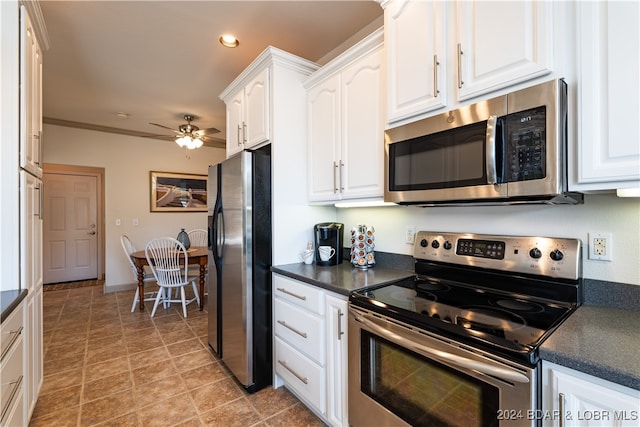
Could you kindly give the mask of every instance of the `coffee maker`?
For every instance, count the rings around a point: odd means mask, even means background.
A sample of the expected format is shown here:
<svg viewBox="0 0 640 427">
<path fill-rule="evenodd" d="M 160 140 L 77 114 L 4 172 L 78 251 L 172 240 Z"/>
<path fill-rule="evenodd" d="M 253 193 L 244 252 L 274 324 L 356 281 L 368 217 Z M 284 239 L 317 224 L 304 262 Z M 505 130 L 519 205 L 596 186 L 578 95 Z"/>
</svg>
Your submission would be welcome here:
<svg viewBox="0 0 640 427">
<path fill-rule="evenodd" d="M 327 222 L 314 225 L 315 253 L 315 261 L 317 266 L 327 266 L 336 265 L 342 263 L 343 253 L 343 239 L 344 225 L 340 223 Z M 327 261 L 322 261 L 318 249 L 321 246 L 329 246 L 335 250 L 335 254 Z"/>
</svg>

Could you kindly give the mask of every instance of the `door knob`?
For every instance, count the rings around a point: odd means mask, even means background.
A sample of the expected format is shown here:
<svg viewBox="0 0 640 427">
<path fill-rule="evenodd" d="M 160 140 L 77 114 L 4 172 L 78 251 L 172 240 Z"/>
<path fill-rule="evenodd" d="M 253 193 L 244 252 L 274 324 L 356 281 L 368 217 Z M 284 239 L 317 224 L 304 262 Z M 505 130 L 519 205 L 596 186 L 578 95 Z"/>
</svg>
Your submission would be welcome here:
<svg viewBox="0 0 640 427">
<path fill-rule="evenodd" d="M 97 233 L 94 231 L 92 231 L 87 234 L 91 235 L 95 235 Z"/>
</svg>

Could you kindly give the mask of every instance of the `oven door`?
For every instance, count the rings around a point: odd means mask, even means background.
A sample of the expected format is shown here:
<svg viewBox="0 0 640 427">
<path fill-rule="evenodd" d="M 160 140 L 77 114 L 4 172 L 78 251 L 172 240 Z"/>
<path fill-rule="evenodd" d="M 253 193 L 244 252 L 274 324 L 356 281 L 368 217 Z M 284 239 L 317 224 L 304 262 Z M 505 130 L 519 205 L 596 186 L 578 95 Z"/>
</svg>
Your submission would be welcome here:
<svg viewBox="0 0 640 427">
<path fill-rule="evenodd" d="M 535 425 L 532 415 L 537 407 L 537 369 L 519 365 L 455 343 L 351 305 L 349 311 L 348 360 L 349 370 L 349 423 L 355 427 L 376 425 L 385 426 L 521 426 Z"/>
</svg>

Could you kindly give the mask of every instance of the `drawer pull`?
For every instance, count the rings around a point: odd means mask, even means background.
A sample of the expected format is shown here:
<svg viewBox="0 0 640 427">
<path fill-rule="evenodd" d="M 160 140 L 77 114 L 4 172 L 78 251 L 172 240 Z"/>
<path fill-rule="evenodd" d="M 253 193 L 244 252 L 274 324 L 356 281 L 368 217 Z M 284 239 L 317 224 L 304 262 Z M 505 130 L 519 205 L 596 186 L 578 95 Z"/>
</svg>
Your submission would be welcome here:
<svg viewBox="0 0 640 427">
<path fill-rule="evenodd" d="M 280 360 L 278 360 L 279 365 L 280 364 L 299 380 L 305 384 L 308 384 L 308 379 L 299 374 L 289 367 L 286 363 L 286 361 Z"/>
<path fill-rule="evenodd" d="M 10 331 L 8 335 L 12 335 L 11 341 L 9 343 L 4 349 L 1 356 L 0 355 L 0 360 L 3 360 L 8 351 L 10 350 L 15 342 L 20 336 L 24 328 L 22 325 L 17 331 Z"/>
<path fill-rule="evenodd" d="M 2 409 L 0 416 L 0 421 L 4 420 L 6 415 L 12 404 L 15 396 L 19 390 L 23 379 L 23 375 L 19 375 L 21 376 L 15 381 L 9 383 L 9 384 L 14 384 L 9 397 L 5 405 Z"/>
<path fill-rule="evenodd" d="M 304 301 L 307 299 L 306 296 L 293 293 L 289 291 L 284 288 L 277 288 L 277 290 L 294 297 Z"/>
<path fill-rule="evenodd" d="M 291 326 L 287 324 L 286 323 L 286 322 L 281 320 L 277 320 L 277 323 L 281 324 L 283 326 L 288 329 L 304 338 L 307 338 L 307 334 L 306 332 L 302 332 Z"/>
</svg>

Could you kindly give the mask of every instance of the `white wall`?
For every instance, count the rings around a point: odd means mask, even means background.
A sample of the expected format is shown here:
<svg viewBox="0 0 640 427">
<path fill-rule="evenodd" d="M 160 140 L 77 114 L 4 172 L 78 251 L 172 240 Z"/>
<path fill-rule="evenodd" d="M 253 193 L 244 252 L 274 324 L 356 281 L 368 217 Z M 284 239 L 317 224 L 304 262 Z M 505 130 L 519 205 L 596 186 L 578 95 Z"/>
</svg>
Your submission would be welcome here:
<svg viewBox="0 0 640 427">
<path fill-rule="evenodd" d="M 544 205 L 477 207 L 436 207 L 426 208 L 395 206 L 388 207 L 337 209 L 337 220 L 345 225 L 346 231 L 358 224 L 374 225 L 376 232 L 376 250 L 413 255 L 413 245 L 404 243 L 405 227 L 414 225 L 417 230 L 456 232 L 578 238 L 583 242 L 583 277 L 593 279 L 640 285 L 640 199 L 618 198 L 614 195 L 587 195 L 583 205 L 571 206 L 550 206 Z M 588 232 L 611 232 L 613 242 L 613 262 L 587 260 Z"/>
<path fill-rule="evenodd" d="M 105 168 L 105 283 L 107 291 L 120 289 L 125 285 L 133 285 L 135 281 L 121 247 L 120 236 L 127 233 L 139 250 L 143 249 L 147 241 L 155 237 L 165 236 L 176 237 L 180 229 L 207 228 L 207 213 L 150 213 L 150 171 L 208 174 L 208 165 L 222 161 L 226 157 L 223 149 L 204 147 L 189 153 L 190 159 L 174 142 L 142 138 L 50 125 L 44 125 L 44 163 L 51 163 Z M 133 227 L 133 218 L 139 219 L 139 226 Z M 114 225 L 117 218 L 121 220 L 121 226 Z"/>
</svg>

